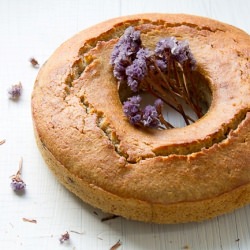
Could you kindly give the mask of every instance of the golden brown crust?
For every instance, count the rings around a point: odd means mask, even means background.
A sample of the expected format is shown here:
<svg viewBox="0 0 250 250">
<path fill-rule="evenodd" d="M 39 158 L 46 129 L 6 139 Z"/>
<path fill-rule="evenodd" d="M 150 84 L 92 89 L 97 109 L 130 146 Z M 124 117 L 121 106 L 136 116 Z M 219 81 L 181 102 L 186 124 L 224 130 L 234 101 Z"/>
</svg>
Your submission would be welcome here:
<svg viewBox="0 0 250 250">
<path fill-rule="evenodd" d="M 234 27 L 210 19 L 187 15 L 146 14 L 113 19 L 97 25 L 79 33 L 59 47 L 39 72 L 35 85 L 32 98 L 32 108 L 35 132 L 39 147 L 49 166 L 64 185 L 83 200 L 106 211 L 132 219 L 162 223 L 172 223 L 203 220 L 232 210 L 250 202 L 250 145 L 249 141 L 250 133 L 250 62 L 249 35 Z M 143 41 L 150 47 L 163 36 L 176 36 L 181 39 L 188 39 L 193 53 L 198 62 L 198 70 L 206 79 L 212 92 L 212 101 L 208 112 L 200 120 L 186 127 L 162 131 L 140 130 L 130 125 L 123 115 L 115 81 L 109 61 L 110 53 L 115 43 L 126 27 L 132 25 L 141 30 Z"/>
</svg>

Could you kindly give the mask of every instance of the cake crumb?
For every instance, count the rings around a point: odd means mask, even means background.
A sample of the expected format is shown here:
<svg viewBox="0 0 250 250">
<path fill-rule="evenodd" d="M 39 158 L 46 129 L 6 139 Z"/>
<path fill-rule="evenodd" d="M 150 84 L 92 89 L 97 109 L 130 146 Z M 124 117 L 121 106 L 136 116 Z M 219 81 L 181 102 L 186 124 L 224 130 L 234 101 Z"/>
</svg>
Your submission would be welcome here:
<svg viewBox="0 0 250 250">
<path fill-rule="evenodd" d="M 122 244 L 120 240 L 119 240 L 109 249 L 111 250 L 115 250 L 119 248 Z"/>
<path fill-rule="evenodd" d="M 33 219 L 23 218 L 21 219 L 25 222 L 35 223 L 36 225 L 37 221 L 38 220 Z"/>
<path fill-rule="evenodd" d="M 0 141 L 0 145 L 4 144 L 6 140 L 4 139 Z"/>
<path fill-rule="evenodd" d="M 30 58 L 30 62 L 31 64 L 34 68 L 38 68 L 39 66 L 39 65 L 38 61 L 34 58 Z"/>
</svg>

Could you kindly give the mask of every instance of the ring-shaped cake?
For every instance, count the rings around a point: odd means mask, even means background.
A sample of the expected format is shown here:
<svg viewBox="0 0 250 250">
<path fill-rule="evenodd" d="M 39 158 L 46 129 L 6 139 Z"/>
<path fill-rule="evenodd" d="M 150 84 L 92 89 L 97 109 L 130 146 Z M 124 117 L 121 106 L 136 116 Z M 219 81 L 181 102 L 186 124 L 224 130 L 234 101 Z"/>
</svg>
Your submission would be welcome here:
<svg viewBox="0 0 250 250">
<path fill-rule="evenodd" d="M 35 134 L 39 148 L 47 164 L 64 186 L 84 201 L 107 212 L 135 220 L 159 223 L 175 223 L 204 220 L 236 209 L 250 203 L 250 41 L 250 36 L 238 28 L 210 19 L 196 16 L 180 14 L 142 14 L 111 19 L 80 32 L 60 46 L 42 67 L 35 83 L 32 98 L 32 110 Z M 195 122 L 185 127 L 161 130 L 157 129 L 139 128 L 130 124 L 124 115 L 117 87 L 117 81 L 113 75 L 110 56 L 117 41 L 129 25 L 140 31 L 144 44 L 151 48 L 163 37 L 172 36 L 189 41 L 190 47 L 197 61 L 196 82 L 200 82 L 202 98 L 209 106 L 207 112 Z"/>
</svg>

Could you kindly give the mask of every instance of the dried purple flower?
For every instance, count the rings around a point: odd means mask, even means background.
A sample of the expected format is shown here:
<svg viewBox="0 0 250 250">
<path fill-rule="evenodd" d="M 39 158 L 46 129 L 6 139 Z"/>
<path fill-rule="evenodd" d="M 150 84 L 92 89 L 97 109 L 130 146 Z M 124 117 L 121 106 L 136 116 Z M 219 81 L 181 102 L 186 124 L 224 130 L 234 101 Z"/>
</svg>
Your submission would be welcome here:
<svg viewBox="0 0 250 250">
<path fill-rule="evenodd" d="M 135 31 L 134 27 L 130 26 L 125 30 L 124 34 L 120 40 L 120 44 L 122 45 L 123 44 L 127 45 L 127 54 L 130 55 L 131 55 L 137 52 L 139 49 L 141 45 L 140 31 Z"/>
<path fill-rule="evenodd" d="M 190 50 L 188 42 L 185 40 L 183 41 L 178 41 L 176 46 L 171 50 L 171 52 L 176 61 L 182 64 L 185 62 L 189 61 L 190 63 L 190 67 L 192 70 L 195 69 L 196 65 L 196 62 L 193 56 L 193 55 Z"/>
<path fill-rule="evenodd" d="M 157 110 L 158 108 L 162 109 L 164 104 L 162 100 L 158 98 L 158 99 L 155 100 L 154 105 L 156 108 Z"/>
<path fill-rule="evenodd" d="M 162 111 L 163 107 L 163 101 L 170 107 L 182 115 L 187 125 L 194 121 L 192 118 L 185 113 L 179 98 L 182 98 L 194 111 L 198 117 L 203 116 L 198 105 L 198 97 L 194 94 L 191 100 L 189 89 L 191 85 L 193 89 L 192 93 L 196 93 L 195 86 L 192 82 L 192 78 L 189 71 L 196 69 L 196 60 L 191 52 L 187 41 L 179 41 L 174 37 L 168 37 L 160 40 L 156 45 L 154 52 L 150 51 L 142 45 L 139 31 L 135 31 L 134 27 L 128 27 L 123 35 L 113 49 L 110 61 L 113 67 L 113 72 L 115 77 L 118 81 L 119 86 L 126 85 L 134 92 L 142 92 L 147 91 L 157 97 L 162 99 L 155 102 L 154 106 L 148 105 L 142 111 L 140 107 L 141 98 L 139 95 L 129 98 L 123 104 L 123 110 L 128 119 L 131 124 L 154 128 L 172 128 L 173 126 L 164 119 Z M 125 88 L 118 88 L 119 91 Z"/>
<path fill-rule="evenodd" d="M 129 66 L 128 66 L 126 70 L 126 74 L 127 76 L 133 78 L 131 79 L 136 79 L 140 81 L 144 76 L 146 74 L 147 66 L 146 68 L 146 63 L 145 61 L 136 59 L 136 60 L 132 61 L 134 62 Z"/>
<path fill-rule="evenodd" d="M 146 127 L 154 128 L 158 128 L 160 124 L 159 115 L 157 111 L 155 106 L 149 105 L 147 105 L 142 112 L 142 124 Z"/>
<path fill-rule="evenodd" d="M 126 57 L 130 57 L 136 54 L 139 49 L 141 45 L 140 31 L 135 31 L 135 29 L 134 28 L 130 26 L 125 30 L 124 34 L 119 40 L 115 46 L 112 52 L 111 57 L 111 64 L 114 65 L 117 58 L 120 54 L 124 54 Z"/>
<path fill-rule="evenodd" d="M 136 58 L 131 65 L 127 67 L 126 71 L 128 87 L 129 86 L 133 92 L 137 92 L 139 89 L 139 84 L 147 74 L 148 73 L 147 64 L 147 58 L 151 57 L 150 56 L 150 53 L 148 49 L 144 49 L 142 47 L 138 52 L 137 51 Z"/>
<path fill-rule="evenodd" d="M 144 61 L 150 58 L 153 54 L 149 49 L 145 48 L 140 48 L 137 53 L 136 56 L 136 58 L 140 60 L 144 60 Z"/>
<path fill-rule="evenodd" d="M 59 239 L 59 240 L 61 244 L 64 243 L 64 242 L 69 240 L 70 238 L 70 236 L 68 232 L 67 232 L 63 234 L 62 234 L 60 238 Z"/>
<path fill-rule="evenodd" d="M 13 179 L 11 183 L 11 186 L 14 191 L 21 191 L 25 189 L 26 185 L 23 181 L 23 180 L 20 179 L 16 180 L 18 179 Z"/>
<path fill-rule="evenodd" d="M 116 79 L 120 81 L 126 79 L 126 69 L 131 63 L 131 59 L 124 54 L 126 53 L 120 53 L 117 57 L 114 62 L 114 67 L 113 72 Z"/>
<path fill-rule="evenodd" d="M 190 66 L 191 70 L 194 70 L 196 66 L 196 61 L 193 56 L 189 47 L 189 43 L 185 40 L 181 41 L 177 41 L 175 37 L 171 37 L 160 40 L 157 44 L 155 51 L 156 56 L 159 58 L 160 62 L 157 63 L 161 71 L 164 65 L 164 62 L 167 62 L 168 58 L 167 59 L 168 55 L 181 64 L 188 61 Z"/>
<path fill-rule="evenodd" d="M 158 109 L 156 108 L 160 106 L 162 109 L 163 104 L 161 100 L 156 100 L 154 107 L 150 105 L 146 106 L 143 110 L 141 110 L 140 105 L 141 100 L 142 100 L 141 96 L 138 95 L 136 96 L 129 97 L 128 100 L 124 102 L 123 107 L 124 114 L 128 117 L 130 123 L 134 125 L 142 125 L 146 127 L 153 128 L 158 128 L 161 124 L 159 117 Z"/>
<path fill-rule="evenodd" d="M 23 191 L 25 189 L 26 185 L 22 179 L 21 178 L 21 174 L 23 159 L 21 158 L 19 162 L 19 168 L 16 174 L 11 177 L 12 181 L 10 185 L 13 190 L 18 192 L 19 191 Z"/>
<path fill-rule="evenodd" d="M 11 99 L 16 100 L 21 96 L 22 90 L 22 85 L 20 81 L 18 84 L 12 85 L 12 86 L 8 91 L 10 100 Z"/>
<path fill-rule="evenodd" d="M 112 52 L 110 62 L 114 68 L 113 67 L 114 76 L 120 81 L 124 79 L 126 79 L 125 70 L 126 72 L 126 67 L 130 65 L 134 59 L 138 50 L 139 50 L 141 45 L 140 32 L 135 30 L 134 28 L 130 26 L 125 30 L 124 35 L 120 38 L 118 42 L 115 46 Z"/>
<path fill-rule="evenodd" d="M 164 58 L 166 57 L 166 53 L 170 54 L 173 49 L 177 46 L 177 41 L 175 37 L 168 37 L 164 39 L 162 39 L 156 44 L 155 53 L 159 58 Z"/>
<path fill-rule="evenodd" d="M 133 96 L 129 98 L 128 97 L 128 101 L 124 102 L 124 112 L 126 113 L 128 112 L 137 113 L 139 109 L 141 100 L 142 100 L 141 96 L 137 95 L 138 96 Z"/>
<path fill-rule="evenodd" d="M 156 59 L 156 64 L 162 72 L 166 73 L 167 71 L 167 61 L 164 59 Z"/>
<path fill-rule="evenodd" d="M 171 53 L 175 59 L 177 61 L 182 64 L 189 59 L 188 56 L 189 50 L 189 46 L 187 41 L 185 40 L 183 41 L 176 42 L 176 46 L 171 49 Z"/>
<path fill-rule="evenodd" d="M 133 92 L 137 92 L 139 89 L 139 81 L 129 76 L 127 79 L 127 83 L 130 88 Z"/>
<path fill-rule="evenodd" d="M 141 122 L 141 118 L 140 103 L 142 98 L 138 95 L 139 96 L 133 96 L 129 98 L 128 99 L 128 100 L 123 103 L 123 109 L 124 113 L 128 118 L 131 124 L 135 125 L 140 123 Z"/>
</svg>

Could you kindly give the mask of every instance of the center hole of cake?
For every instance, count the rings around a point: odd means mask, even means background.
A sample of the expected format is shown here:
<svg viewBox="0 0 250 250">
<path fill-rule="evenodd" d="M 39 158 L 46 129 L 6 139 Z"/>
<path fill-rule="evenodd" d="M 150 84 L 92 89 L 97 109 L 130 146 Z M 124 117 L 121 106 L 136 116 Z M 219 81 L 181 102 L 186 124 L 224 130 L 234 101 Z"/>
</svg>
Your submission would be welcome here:
<svg viewBox="0 0 250 250">
<path fill-rule="evenodd" d="M 201 110 L 199 118 L 193 108 L 183 99 L 177 97 L 180 104 L 181 105 L 186 116 L 191 118 L 192 120 L 188 121 L 192 124 L 206 114 L 211 104 L 212 95 L 211 90 L 209 86 L 209 82 L 205 78 L 203 75 L 196 71 L 193 74 L 193 80 L 194 82 L 192 86 L 189 82 L 188 86 L 189 94 L 190 92 L 192 102 L 196 102 L 196 104 Z M 165 120 L 166 120 L 176 128 L 179 127 L 183 127 L 187 126 L 183 117 L 180 113 L 175 110 L 167 105 L 164 105 L 162 111 Z M 154 103 L 157 98 L 148 93 L 141 93 L 144 97 L 142 103 L 142 107 L 147 105 L 147 103 Z M 195 85 L 195 92 L 194 90 L 193 85 Z"/>
<path fill-rule="evenodd" d="M 170 105 L 163 103 L 162 110 L 162 115 L 165 121 L 167 121 L 173 128 L 177 128 L 184 127 L 195 122 L 196 121 L 206 114 L 211 104 L 212 97 L 212 93 L 210 87 L 209 81 L 198 71 L 193 71 L 192 82 L 187 82 L 187 87 L 190 97 L 191 103 L 187 103 L 187 101 L 180 97 L 176 97 L 176 103 L 170 103 Z M 140 105 L 140 109 L 143 110 L 147 107 L 148 104 L 152 104 L 152 108 L 158 98 L 151 93 L 147 91 L 140 91 L 137 95 L 141 97 Z M 121 84 L 119 87 L 119 92 L 120 100 L 124 107 L 124 103 L 135 94 L 127 86 Z M 184 112 L 180 112 L 179 106 L 177 111 L 175 106 L 177 102 L 181 106 L 181 110 Z M 195 111 L 194 105 L 197 107 Z M 157 129 L 161 128 L 158 125 Z M 188 123 L 184 120 L 187 119 Z"/>
<path fill-rule="evenodd" d="M 193 53 L 188 40 L 182 39 L 178 39 L 173 36 L 168 36 L 161 38 L 155 43 L 155 47 L 141 36 L 141 32 L 137 28 L 130 26 L 124 32 L 115 46 L 111 54 L 110 61 L 113 68 L 113 76 L 117 79 L 118 85 L 118 89 L 123 106 L 123 111 L 131 125 L 148 128 L 159 129 L 169 129 L 183 126 L 179 122 L 173 121 L 173 125 L 170 121 L 174 117 L 178 119 L 176 115 L 172 116 L 172 111 L 177 112 L 183 119 L 186 126 L 192 124 L 206 113 L 211 102 L 211 94 L 208 85 L 198 70 L 199 65 Z M 145 102 L 145 93 L 148 93 L 157 98 L 152 105 L 148 103 L 144 108 L 142 102 Z M 126 90 L 130 88 L 131 96 Z M 166 104 L 171 109 L 165 109 Z M 127 93 L 129 97 L 124 99 L 125 94 L 125 98 Z"/>
</svg>

